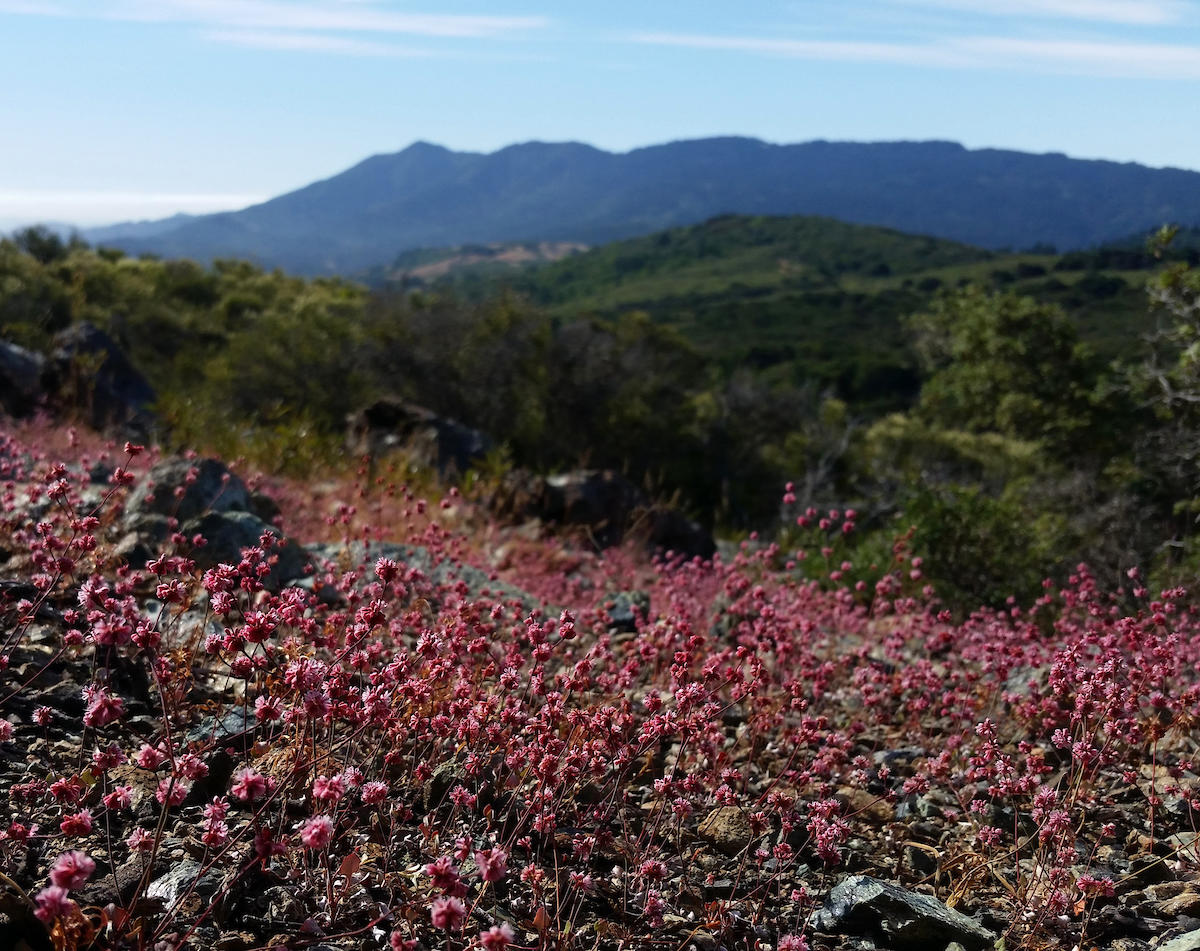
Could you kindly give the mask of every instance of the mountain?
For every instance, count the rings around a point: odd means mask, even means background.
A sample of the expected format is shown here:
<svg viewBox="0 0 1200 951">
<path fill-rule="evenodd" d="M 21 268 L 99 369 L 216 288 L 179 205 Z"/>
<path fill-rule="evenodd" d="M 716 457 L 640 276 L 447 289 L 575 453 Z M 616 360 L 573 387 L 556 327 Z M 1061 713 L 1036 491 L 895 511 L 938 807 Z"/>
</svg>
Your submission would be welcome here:
<svg viewBox="0 0 1200 951">
<path fill-rule="evenodd" d="M 822 141 L 780 146 L 746 138 L 710 138 L 611 153 L 578 143 L 524 143 L 487 154 L 456 152 L 421 141 L 396 154 L 374 156 L 340 174 L 241 211 L 200 216 L 153 234 L 107 229 L 101 241 L 128 251 L 207 259 L 232 255 L 304 273 L 357 273 L 394 259 L 399 252 L 415 248 L 501 242 L 575 242 L 594 245 L 733 213 L 764 215 L 811 214 L 941 237 L 992 249 L 1049 244 L 1065 249 L 1088 247 L 1168 222 L 1200 223 L 1200 173 L 992 149 L 970 150 L 951 142 L 838 143 Z"/>
<path fill-rule="evenodd" d="M 196 214 L 178 213 L 166 219 L 133 221 L 87 229 L 84 236 L 91 242 L 97 244 L 107 244 L 118 243 L 122 240 L 152 238 L 175 230 L 195 220 Z"/>
</svg>

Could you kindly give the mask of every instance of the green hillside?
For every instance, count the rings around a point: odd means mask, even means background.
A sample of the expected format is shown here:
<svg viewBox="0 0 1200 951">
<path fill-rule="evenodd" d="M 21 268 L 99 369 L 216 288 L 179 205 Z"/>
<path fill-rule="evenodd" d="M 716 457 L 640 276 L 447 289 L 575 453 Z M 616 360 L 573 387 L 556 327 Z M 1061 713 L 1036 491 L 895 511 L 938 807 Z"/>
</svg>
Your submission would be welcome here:
<svg viewBox="0 0 1200 951">
<path fill-rule="evenodd" d="M 898 408 L 910 401 L 920 382 L 903 319 L 928 305 L 942 291 L 972 284 L 1015 292 L 1062 307 L 1100 359 L 1112 359 L 1139 339 L 1145 307 L 1144 285 L 1148 270 L 1158 263 L 1141 239 L 1089 252 L 1001 254 L 950 241 L 814 217 L 721 216 L 704 223 L 601 246 L 554 262 L 503 271 L 467 263 L 431 281 L 413 280 L 411 262 L 397 262 L 391 273 L 406 272 L 405 288 L 428 287 L 482 301 L 506 287 L 562 320 L 644 311 L 658 323 L 678 331 L 727 374 L 744 366 L 780 382 L 816 382 L 855 404 L 874 410 Z M 421 263 L 462 257 L 460 248 L 426 253 Z M 1195 255 L 1194 243 L 1184 234 L 1172 252 L 1178 256 Z"/>
</svg>

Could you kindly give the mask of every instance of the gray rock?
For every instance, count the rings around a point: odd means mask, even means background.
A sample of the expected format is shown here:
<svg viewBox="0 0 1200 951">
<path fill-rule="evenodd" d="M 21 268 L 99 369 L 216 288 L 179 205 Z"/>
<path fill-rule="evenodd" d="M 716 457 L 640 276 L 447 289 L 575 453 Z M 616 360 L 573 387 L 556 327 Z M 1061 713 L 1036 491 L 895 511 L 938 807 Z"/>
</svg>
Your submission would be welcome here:
<svg viewBox="0 0 1200 951">
<path fill-rule="evenodd" d="M 0 410 L 14 417 L 24 416 L 33 411 L 43 396 L 41 380 L 45 361 L 41 355 L 5 341 L 0 341 Z"/>
<path fill-rule="evenodd" d="M 268 531 L 277 536 L 279 530 L 248 511 L 220 511 L 208 513 L 184 524 L 182 531 L 186 536 L 203 535 L 206 544 L 192 549 L 191 555 L 201 570 L 220 564 L 238 564 L 243 549 L 258 545 L 262 535 Z M 292 540 L 284 538 L 279 540 L 267 557 L 274 559 L 271 571 L 263 581 L 268 589 L 277 589 L 291 581 L 305 576 L 309 557 L 305 549 Z"/>
<path fill-rule="evenodd" d="M 813 925 L 820 932 L 864 934 L 881 937 L 899 951 L 945 947 L 949 942 L 957 941 L 970 951 L 992 948 L 997 937 L 975 921 L 931 897 L 909 891 L 896 885 L 865 876 L 853 876 L 844 880 L 832 890 L 826 903 L 814 916 Z"/>
<path fill-rule="evenodd" d="M 494 447 L 487 435 L 451 419 L 442 417 L 428 409 L 396 398 L 384 398 L 347 417 L 346 449 L 353 455 L 377 458 L 397 449 L 406 449 L 417 465 L 436 470 L 443 477 L 460 476 L 481 459 Z"/>
<path fill-rule="evenodd" d="M 643 619 L 648 618 L 650 609 L 650 599 L 649 594 L 643 591 L 630 591 L 618 593 L 610 599 L 611 605 L 607 612 L 612 626 L 619 631 L 630 632 L 636 632 L 635 613 L 635 607 Z"/>
<path fill-rule="evenodd" d="M 1196 929 L 1179 936 L 1168 941 L 1159 946 L 1159 951 L 1200 951 L 1200 929 Z"/>
<path fill-rule="evenodd" d="M 110 903 L 126 904 L 132 900 L 143 878 L 145 867 L 141 859 L 135 857 L 116 867 L 115 873 L 103 874 L 97 873 L 95 877 L 87 883 L 83 890 L 73 897 L 82 905 L 106 905 Z M 102 867 L 101 863 L 97 862 L 98 867 Z"/>
<path fill-rule="evenodd" d="M 254 728 L 255 720 L 253 711 L 247 713 L 241 706 L 230 710 L 220 717 L 206 716 L 185 733 L 188 743 L 196 743 L 211 740 L 223 740 L 243 733 Z"/>
<path fill-rule="evenodd" d="M 619 473 L 609 470 L 580 469 L 541 477 L 524 470 L 513 470 L 506 474 L 487 502 L 489 509 L 502 521 L 519 523 L 534 519 L 544 523 L 574 530 L 588 542 L 600 548 L 612 546 L 628 538 L 634 538 L 650 547 L 668 550 L 687 556 L 711 557 L 717 549 L 710 534 L 676 510 L 652 503 L 642 490 Z"/>
<path fill-rule="evenodd" d="M 1194 918 L 1200 918 L 1200 894 L 1190 891 L 1186 891 L 1176 896 L 1159 902 L 1156 907 L 1157 913 L 1167 918 L 1175 918 L 1183 916 L 1188 916 Z"/>
<path fill-rule="evenodd" d="M 160 899 L 168 908 L 175 904 L 181 896 L 191 891 L 204 902 L 210 900 L 220 887 L 221 875 L 212 870 L 205 872 L 200 864 L 189 860 L 183 860 L 172 866 L 166 873 L 152 881 L 146 892 L 148 897 Z"/>
<path fill-rule="evenodd" d="M 445 761 L 435 768 L 431 777 L 424 785 L 422 791 L 424 808 L 428 810 L 440 807 L 445 801 L 450 791 L 455 787 L 461 785 L 472 785 L 472 780 L 462 765 L 455 761 Z"/>
<path fill-rule="evenodd" d="M 150 513 L 132 515 L 125 523 L 127 530 L 114 547 L 113 554 L 135 568 L 142 568 L 160 553 L 170 534 L 167 516 Z"/>
<path fill-rule="evenodd" d="M 42 373 L 42 384 L 58 408 L 80 417 L 98 431 L 113 429 L 144 435 L 154 431 L 155 419 L 150 409 L 156 398 L 155 392 L 143 376 L 133 365 L 114 339 L 90 323 L 82 322 L 68 327 L 54 337 L 54 349 Z"/>
<path fill-rule="evenodd" d="M 340 572 L 361 565 L 367 565 L 369 576 L 363 580 L 369 582 L 375 580 L 371 568 L 379 558 L 388 558 L 403 566 L 417 569 L 431 584 L 441 586 L 461 581 L 466 585 L 469 597 L 478 598 L 485 589 L 496 600 L 516 599 L 527 609 L 538 606 L 538 601 L 525 591 L 499 581 L 490 579 L 487 573 L 471 565 L 446 559 L 436 561 L 426 548 L 395 543 L 380 543 L 371 545 L 369 549 L 361 542 L 354 541 L 348 545 L 330 544 L 314 544 L 306 546 L 305 550 L 313 564 L 319 568 L 328 563 Z"/>
<path fill-rule="evenodd" d="M 126 503 L 125 520 L 128 525 L 135 519 L 149 515 L 175 517 L 181 524 L 209 512 L 252 511 L 251 497 L 243 481 L 218 460 L 171 458 L 156 464 L 150 471 L 145 481 L 138 485 Z M 189 474 L 194 469 L 197 476 L 191 483 L 187 482 Z M 182 489 L 182 496 L 176 496 L 176 489 Z"/>
</svg>

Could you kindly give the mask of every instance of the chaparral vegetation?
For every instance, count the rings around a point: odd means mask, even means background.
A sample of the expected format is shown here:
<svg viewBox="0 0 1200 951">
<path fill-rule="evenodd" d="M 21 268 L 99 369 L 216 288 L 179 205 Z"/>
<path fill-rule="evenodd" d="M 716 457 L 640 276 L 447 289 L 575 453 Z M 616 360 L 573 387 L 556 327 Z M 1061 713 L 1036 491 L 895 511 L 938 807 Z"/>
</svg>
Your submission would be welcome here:
<svg viewBox="0 0 1200 951">
<path fill-rule="evenodd" d="M 1045 301 L 973 287 L 932 298 L 908 323 L 919 384 L 906 406 L 873 416 L 832 394 L 720 371 L 675 331 L 648 318 L 553 319 L 513 298 L 468 306 L 444 298 L 376 296 L 343 282 L 269 276 L 247 265 L 134 260 L 25 238 L 0 245 L 0 316 L 17 362 L 84 320 L 105 325 L 159 394 L 156 419 L 123 417 L 141 436 L 110 438 L 71 418 L 96 412 L 100 367 L 58 370 L 53 398 L 8 421 L 0 443 L 0 934 L 16 948 L 443 948 L 729 949 L 1150 947 L 1200 917 L 1200 613 L 1194 591 L 1200 285 L 1184 261 L 1152 277 L 1153 339 L 1115 365 L 1094 360 L 1065 313 Z M 635 530 L 602 549 L 586 536 L 496 517 L 491 501 L 514 465 L 547 472 L 594 448 L 598 465 L 624 468 L 725 535 L 712 557 L 647 546 Z M 500 446 L 455 484 L 405 462 L 403 452 L 331 466 L 337 423 L 380 389 L 387 368 L 409 393 L 490 434 Z"/>
</svg>

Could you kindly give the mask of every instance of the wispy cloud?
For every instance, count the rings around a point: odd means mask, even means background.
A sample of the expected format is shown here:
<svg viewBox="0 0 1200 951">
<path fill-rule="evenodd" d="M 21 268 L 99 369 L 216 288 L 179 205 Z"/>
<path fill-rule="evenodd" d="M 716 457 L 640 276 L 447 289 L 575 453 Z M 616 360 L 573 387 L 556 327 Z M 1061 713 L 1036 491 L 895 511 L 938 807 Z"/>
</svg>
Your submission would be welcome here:
<svg viewBox="0 0 1200 951">
<path fill-rule="evenodd" d="M 986 66 L 991 61 L 998 65 L 1033 67 L 1037 69 L 1105 76 L 1175 80 L 1200 80 L 1200 46 L 1176 44 L 1031 39 L 1004 37 L 971 37 L 958 41 L 961 47 L 982 57 Z"/>
<path fill-rule="evenodd" d="M 7 13 L 25 15 L 53 16 L 58 17 L 69 15 L 65 9 L 56 4 L 48 2 L 44 3 L 39 0 L 0 0 L 0 13 Z"/>
<path fill-rule="evenodd" d="M 834 40 L 788 40 L 771 38 L 670 33 L 639 33 L 629 38 L 635 43 L 814 60 L 869 62 L 949 69 L 999 69 L 1128 78 L 1183 80 L 1200 79 L 1200 46 L 1110 41 L 1043 40 L 992 36 L 966 36 L 942 37 L 920 42 L 865 42 Z"/>
<path fill-rule="evenodd" d="M 1183 19 L 1187 12 L 1187 5 L 1181 0 L 891 0 L 899 5 L 941 8 L 998 17 L 1034 17 L 1038 18 L 1079 20 L 1097 23 L 1114 23 L 1134 25 L 1161 25 L 1173 23 Z"/>
<path fill-rule="evenodd" d="M 197 0 L 60 0 L 44 3 L 27 0 L 0 0 L 0 13 L 64 16 L 132 22 L 190 24 L 215 29 L 305 32 L 393 34 L 440 38 L 488 38 L 540 29 L 548 25 L 546 17 L 537 16 L 472 15 L 401 12 L 368 2 L 349 2 L 345 0 Z"/>
<path fill-rule="evenodd" d="M 486 38 L 508 33 L 538 29 L 548 24 L 544 17 L 405 13 L 381 8 L 373 5 L 338 2 L 284 2 L 280 0 L 108 0 L 88 5 L 93 15 L 109 19 L 160 22 L 180 22 L 228 28 L 277 30 L 387 33 L 450 38 Z"/>
<path fill-rule="evenodd" d="M 894 63 L 906 65 L 965 66 L 970 64 L 961 56 L 950 56 L 948 50 L 936 50 L 932 46 L 902 43 L 831 40 L 794 40 L 740 36 L 721 36 L 659 32 L 634 34 L 631 38 L 634 43 L 687 48 L 737 52 L 804 59 Z"/>
<path fill-rule="evenodd" d="M 214 30 L 204 32 L 203 37 L 214 42 L 243 47 L 281 51 L 304 52 L 322 52 L 355 56 L 394 57 L 414 58 L 433 56 L 432 52 L 428 50 L 341 36 L 316 33 L 297 33 L 249 30 Z"/>
</svg>

